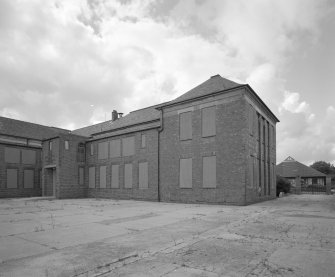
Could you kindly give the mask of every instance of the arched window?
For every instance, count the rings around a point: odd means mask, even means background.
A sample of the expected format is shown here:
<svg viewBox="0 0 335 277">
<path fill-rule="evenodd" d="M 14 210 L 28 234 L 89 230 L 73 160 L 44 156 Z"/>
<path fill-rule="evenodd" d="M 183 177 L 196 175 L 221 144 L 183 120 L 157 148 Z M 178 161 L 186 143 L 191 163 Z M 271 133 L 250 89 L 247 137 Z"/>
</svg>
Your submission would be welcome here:
<svg viewBox="0 0 335 277">
<path fill-rule="evenodd" d="M 81 143 L 78 144 L 78 148 L 77 157 L 78 162 L 85 162 L 85 144 L 81 142 Z"/>
</svg>

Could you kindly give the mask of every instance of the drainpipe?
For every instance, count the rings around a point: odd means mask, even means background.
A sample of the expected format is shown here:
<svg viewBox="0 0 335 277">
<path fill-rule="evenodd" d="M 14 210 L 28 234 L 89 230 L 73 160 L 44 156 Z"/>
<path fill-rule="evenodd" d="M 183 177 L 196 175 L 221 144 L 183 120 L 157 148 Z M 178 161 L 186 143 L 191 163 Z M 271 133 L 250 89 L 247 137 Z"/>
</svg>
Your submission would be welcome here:
<svg viewBox="0 0 335 277">
<path fill-rule="evenodd" d="M 159 203 L 161 201 L 160 190 L 160 134 L 163 130 L 164 129 L 163 124 L 163 109 L 161 109 L 160 112 L 160 126 L 158 130 L 158 136 L 157 134 L 158 140 L 158 199 L 157 199 Z"/>
</svg>

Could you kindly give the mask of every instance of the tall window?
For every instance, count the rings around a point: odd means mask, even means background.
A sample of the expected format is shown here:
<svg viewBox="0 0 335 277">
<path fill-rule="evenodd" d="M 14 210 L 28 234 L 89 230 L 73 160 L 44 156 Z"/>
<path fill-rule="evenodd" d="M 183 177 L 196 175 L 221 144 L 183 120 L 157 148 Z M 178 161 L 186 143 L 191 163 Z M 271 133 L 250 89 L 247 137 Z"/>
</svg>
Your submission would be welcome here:
<svg viewBox="0 0 335 277">
<path fill-rule="evenodd" d="M 112 165 L 112 170 L 111 183 L 111 187 L 114 188 L 119 188 L 119 165 Z"/>
<path fill-rule="evenodd" d="M 17 188 L 18 184 L 18 169 L 8 169 L 6 170 L 7 184 L 7 188 Z"/>
<path fill-rule="evenodd" d="M 124 187 L 127 188 L 132 188 L 133 180 L 133 176 L 132 172 L 133 174 L 133 165 L 131 164 L 125 164 L 124 173 Z"/>
<path fill-rule="evenodd" d="M 187 140 L 192 139 L 192 112 L 184 112 L 179 115 L 180 135 L 180 140 Z"/>
<path fill-rule="evenodd" d="M 24 171 L 24 188 L 33 188 L 34 186 L 34 170 L 30 170 L 26 169 Z"/>
<path fill-rule="evenodd" d="M 118 140 L 114 140 L 110 141 L 110 156 L 111 158 L 120 157 L 121 155 L 121 143 L 120 139 L 116 139 Z"/>
<path fill-rule="evenodd" d="M 135 154 L 135 138 L 133 137 L 127 137 L 122 139 L 122 155 L 125 156 L 130 156 Z"/>
<path fill-rule="evenodd" d="M 145 134 L 141 134 L 141 147 L 144 148 L 146 147 L 146 135 Z"/>
<path fill-rule="evenodd" d="M 92 142 L 90 145 L 90 155 L 93 156 L 94 154 L 94 145 Z"/>
<path fill-rule="evenodd" d="M 89 167 L 89 188 L 95 188 L 95 167 Z"/>
<path fill-rule="evenodd" d="M 147 189 L 148 187 L 148 162 L 143 162 L 139 163 L 139 189 Z"/>
<path fill-rule="evenodd" d="M 212 136 L 216 135 L 216 106 L 210 106 L 212 107 L 207 107 L 202 109 L 202 137 L 205 137 Z"/>
<path fill-rule="evenodd" d="M 64 141 L 64 146 L 65 150 L 68 150 L 69 148 L 69 141 L 67 140 Z"/>
<path fill-rule="evenodd" d="M 51 153 L 53 145 L 51 144 L 53 144 L 52 141 L 49 141 L 49 150 Z"/>
<path fill-rule="evenodd" d="M 107 166 L 100 166 L 99 175 L 100 178 L 99 179 L 100 182 L 98 183 L 100 184 L 99 187 L 102 188 L 106 188 L 107 181 L 106 180 L 107 176 L 106 172 Z"/>
<path fill-rule="evenodd" d="M 179 180 L 180 188 L 192 188 L 192 158 L 187 158 L 189 159 L 180 159 L 180 167 Z"/>
<path fill-rule="evenodd" d="M 85 160 L 85 147 L 84 143 L 79 143 L 78 145 L 77 160 L 79 162 L 84 162 Z"/>
<path fill-rule="evenodd" d="M 107 159 L 108 157 L 108 145 L 109 143 L 107 141 L 105 142 L 98 143 L 98 159 Z"/>
<path fill-rule="evenodd" d="M 216 188 L 216 156 L 210 156 L 206 157 L 203 157 L 203 187 L 206 188 Z"/>
</svg>

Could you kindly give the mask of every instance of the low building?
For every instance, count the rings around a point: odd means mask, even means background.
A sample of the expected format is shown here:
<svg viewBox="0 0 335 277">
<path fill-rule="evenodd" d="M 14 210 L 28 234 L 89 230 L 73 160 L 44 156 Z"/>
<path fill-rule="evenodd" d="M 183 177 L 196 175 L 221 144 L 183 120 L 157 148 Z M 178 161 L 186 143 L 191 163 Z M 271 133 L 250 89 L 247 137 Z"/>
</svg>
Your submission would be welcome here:
<svg viewBox="0 0 335 277">
<path fill-rule="evenodd" d="M 293 193 L 308 192 L 313 192 L 317 193 L 318 192 L 322 193 L 326 192 L 326 187 L 327 175 L 315 169 L 305 165 L 297 161 L 289 156 L 282 162 L 276 166 L 277 174 L 289 180 L 291 184 L 291 190 Z"/>
<path fill-rule="evenodd" d="M 44 142 L 37 148 L 42 157 L 36 172 L 42 169 L 40 194 L 60 198 L 87 197 L 103 197 L 119 199 L 136 199 L 157 201 L 214 203 L 242 205 L 275 198 L 276 125 L 279 121 L 249 85 L 236 83 L 216 75 L 172 101 L 134 111 L 125 116 L 114 111 L 112 120 L 75 130 L 71 132 L 64 130 L 38 138 Z M 12 182 L 4 174 L 0 186 L 5 193 L 0 197 L 12 197 L 11 188 L 7 185 Z M 0 160 L 0 168 L 4 172 L 11 168 L 6 161 Z M 1 142 L 5 148 L 10 146 Z"/>
</svg>

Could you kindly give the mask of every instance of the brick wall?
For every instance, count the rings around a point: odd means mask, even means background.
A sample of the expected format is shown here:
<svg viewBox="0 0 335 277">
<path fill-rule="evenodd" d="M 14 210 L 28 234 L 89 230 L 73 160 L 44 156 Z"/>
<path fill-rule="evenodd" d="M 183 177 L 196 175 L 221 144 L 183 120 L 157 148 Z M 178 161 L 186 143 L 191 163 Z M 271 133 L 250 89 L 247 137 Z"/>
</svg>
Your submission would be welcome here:
<svg viewBox="0 0 335 277">
<path fill-rule="evenodd" d="M 134 133 L 105 138 L 86 143 L 86 156 L 85 181 L 88 197 L 96 197 L 120 199 L 133 199 L 157 201 L 158 197 L 158 133 L 157 129 L 150 129 L 152 130 L 139 131 Z M 127 157 L 119 157 L 103 159 L 98 159 L 98 143 L 129 137 L 135 136 L 135 154 Z M 139 189 L 139 171 L 139 162 L 148 162 L 148 189 Z M 124 168 L 127 163 L 132 163 L 133 167 L 133 184 L 132 188 L 125 188 L 124 183 Z M 111 188 L 111 177 L 112 165 L 119 165 L 119 188 Z M 89 167 L 93 166 L 95 167 L 96 179 L 95 178 L 96 188 L 88 188 L 88 175 Z M 107 166 L 106 175 L 107 177 L 106 188 L 99 188 L 100 176 L 99 166 Z M 141 148 L 141 135 L 145 133 L 146 139 L 146 148 Z M 93 144 L 94 149 L 94 153 L 91 157 L 90 152 L 91 144 Z"/>
<path fill-rule="evenodd" d="M 237 90 L 228 93 L 210 97 L 200 101 L 195 101 L 191 103 L 165 108 L 163 112 L 164 124 L 164 128 L 160 135 L 160 183 L 161 197 L 162 201 L 193 202 L 220 203 L 243 205 L 245 201 L 245 146 L 243 138 L 243 130 L 246 128 L 245 123 L 245 102 L 242 96 L 242 91 Z M 202 157 L 216 155 L 217 175 L 217 188 L 203 188 L 202 181 Z M 203 138 L 201 132 L 201 108 L 210 105 L 216 105 L 216 135 L 212 137 Z M 182 141 L 179 138 L 179 117 L 178 113 L 191 109 L 193 109 L 192 113 L 193 133 L 192 140 Z M 192 188 L 179 188 L 179 160 L 182 158 L 192 158 Z"/>
<path fill-rule="evenodd" d="M 246 148 L 246 166 L 247 170 L 246 175 L 246 204 L 258 202 L 275 198 L 276 196 L 276 174 L 275 170 L 276 162 L 276 122 L 270 115 L 266 113 L 262 105 L 254 98 L 252 94 L 247 93 L 245 99 L 245 106 L 246 114 L 245 121 L 247 126 L 245 129 L 244 135 L 247 147 Z"/>
<path fill-rule="evenodd" d="M 31 147 L 19 146 L 8 144 L 0 144 L 0 198 L 18 197 L 22 197 L 41 196 L 40 178 L 41 172 L 41 149 L 39 148 Z M 20 163 L 5 163 L 5 147 L 14 148 L 20 150 Z M 7 168 L 12 168 L 18 170 L 18 184 L 17 188 L 7 188 L 7 179 L 6 174 Z M 22 150 L 31 150 L 36 151 L 36 164 L 22 164 Z M 34 170 L 34 181 L 33 188 L 24 188 L 24 169 Z"/>
</svg>

